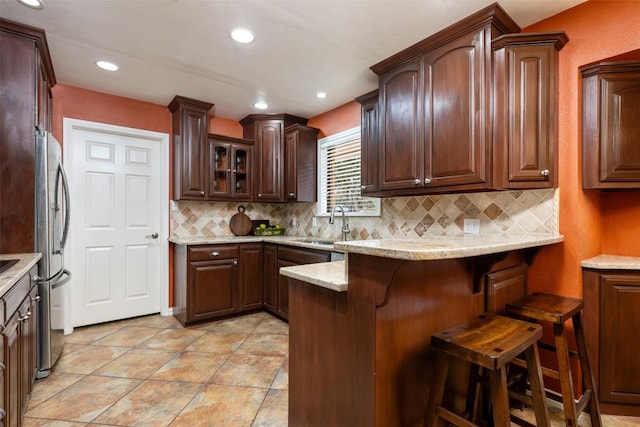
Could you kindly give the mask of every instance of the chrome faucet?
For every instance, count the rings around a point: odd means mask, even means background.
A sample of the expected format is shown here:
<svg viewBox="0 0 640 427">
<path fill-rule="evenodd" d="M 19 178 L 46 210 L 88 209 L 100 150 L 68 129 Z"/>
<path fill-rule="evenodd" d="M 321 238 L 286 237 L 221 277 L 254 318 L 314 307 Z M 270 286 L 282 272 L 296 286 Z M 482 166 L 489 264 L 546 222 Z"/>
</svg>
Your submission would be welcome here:
<svg viewBox="0 0 640 427">
<path fill-rule="evenodd" d="M 344 207 L 340 205 L 336 205 L 333 209 L 330 215 L 329 220 L 329 224 L 334 224 L 334 221 L 335 213 L 337 210 L 341 211 L 342 215 L 342 227 L 341 231 L 342 235 L 342 241 L 346 241 L 349 233 L 350 233 L 350 231 L 345 214 L 345 209 Z"/>
</svg>

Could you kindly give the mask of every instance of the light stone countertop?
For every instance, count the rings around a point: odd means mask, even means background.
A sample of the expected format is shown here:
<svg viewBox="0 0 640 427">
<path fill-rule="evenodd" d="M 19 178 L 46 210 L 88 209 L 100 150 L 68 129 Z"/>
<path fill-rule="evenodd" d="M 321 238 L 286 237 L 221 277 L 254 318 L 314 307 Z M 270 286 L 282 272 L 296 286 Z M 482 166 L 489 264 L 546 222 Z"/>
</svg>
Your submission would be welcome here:
<svg viewBox="0 0 640 427">
<path fill-rule="evenodd" d="M 346 265 L 345 261 L 336 261 L 330 262 L 309 264 L 287 267 L 283 267 L 279 270 L 282 275 L 319 286 L 338 292 L 343 292 L 347 291 Z"/>
<path fill-rule="evenodd" d="M 498 235 L 473 235 L 451 236 L 436 236 L 418 239 L 390 239 L 335 242 L 334 247 L 347 253 L 355 253 L 390 258 L 419 261 L 471 257 L 560 243 L 564 240 L 564 236 L 557 234 L 525 234 L 515 235 L 500 234 Z"/>
<path fill-rule="evenodd" d="M 335 242 L 334 246 L 339 250 L 343 250 L 346 254 L 353 253 L 417 261 L 469 257 L 542 246 L 558 243 L 564 240 L 563 235 L 535 234 L 524 235 L 486 235 L 444 236 L 431 237 L 423 239 L 392 239 L 357 241 Z M 281 269 L 280 273 L 286 276 L 340 292 L 348 291 L 348 281 L 347 262 L 336 262 L 286 267 Z"/>
<path fill-rule="evenodd" d="M 255 243 L 264 242 L 309 248 L 319 250 L 343 252 L 340 250 L 336 249 L 334 244 L 323 244 L 311 243 L 314 241 L 333 241 L 331 239 L 297 236 L 250 236 L 232 236 L 210 237 L 191 237 L 187 238 L 179 237 L 170 237 L 168 241 L 175 244 L 184 245 L 197 245 L 220 244 Z"/>
<path fill-rule="evenodd" d="M 608 270 L 640 270 L 640 257 L 623 256 L 602 254 L 583 261 L 580 265 L 584 268 L 588 268 Z"/>
<path fill-rule="evenodd" d="M 40 260 L 42 256 L 40 253 L 23 253 L 21 254 L 0 254 L 0 260 L 9 260 L 18 259 L 18 262 L 0 275 L 0 297 L 4 296 L 6 292 L 10 290 L 12 286 Z"/>
</svg>

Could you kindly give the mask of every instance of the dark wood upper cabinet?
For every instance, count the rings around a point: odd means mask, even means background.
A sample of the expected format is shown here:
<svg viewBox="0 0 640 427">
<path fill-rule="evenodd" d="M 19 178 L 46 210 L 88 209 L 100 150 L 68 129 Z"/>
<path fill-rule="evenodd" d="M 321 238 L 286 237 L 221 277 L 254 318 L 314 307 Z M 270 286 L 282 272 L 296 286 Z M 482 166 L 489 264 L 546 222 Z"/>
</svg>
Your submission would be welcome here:
<svg viewBox="0 0 640 427">
<path fill-rule="evenodd" d="M 208 103 L 176 95 L 168 106 L 173 116 L 173 144 L 174 166 L 174 200 L 207 200 L 208 169 L 207 156 L 207 144 L 208 132 L 207 115 L 213 104 Z"/>
<path fill-rule="evenodd" d="M 520 28 L 499 5 L 494 4 L 371 67 L 379 77 L 379 163 L 379 195 L 385 196 L 480 190 L 491 187 L 491 76 L 492 70 L 491 41 L 502 34 L 520 32 Z"/>
<path fill-rule="evenodd" d="M 285 129 L 285 156 L 286 160 L 285 177 L 285 190 L 287 201 L 308 202 L 317 202 L 317 169 L 318 137 L 319 129 L 313 128 L 299 124 L 295 124 Z"/>
<path fill-rule="evenodd" d="M 557 187 L 558 177 L 558 115 L 557 111 L 558 77 L 558 64 L 559 50 L 569 41 L 564 31 L 552 33 L 525 33 L 504 35 L 493 40 L 494 73 L 493 78 L 494 104 L 493 133 L 493 180 L 495 188 L 521 189 Z"/>
<path fill-rule="evenodd" d="M 253 164 L 254 175 L 253 182 L 253 200 L 261 202 L 283 202 L 289 200 L 285 195 L 285 134 L 284 129 L 295 124 L 305 124 L 309 120 L 288 114 L 267 114 L 265 115 L 250 115 L 244 118 L 239 122 L 243 127 L 243 138 L 255 140 L 255 148 Z"/>
<path fill-rule="evenodd" d="M 640 99 L 640 49 L 617 57 L 581 67 L 583 109 L 582 107 L 583 179 L 583 189 L 640 189 Z"/>
<path fill-rule="evenodd" d="M 36 132 L 51 131 L 51 89 L 56 83 L 55 77 L 44 31 L 0 18 L 0 106 L 0 179 L 0 253 L 29 253 L 34 251 L 35 231 L 35 169 L 34 156 Z"/>
<path fill-rule="evenodd" d="M 207 200 L 225 200 L 252 201 L 252 178 L 253 141 L 214 134 L 209 134 L 207 151 L 208 163 L 207 174 L 208 180 Z"/>
<path fill-rule="evenodd" d="M 361 192 L 366 195 L 376 193 L 378 189 L 378 157 L 379 135 L 378 112 L 378 104 L 379 92 L 377 89 L 359 97 L 355 100 L 361 104 Z"/>
</svg>

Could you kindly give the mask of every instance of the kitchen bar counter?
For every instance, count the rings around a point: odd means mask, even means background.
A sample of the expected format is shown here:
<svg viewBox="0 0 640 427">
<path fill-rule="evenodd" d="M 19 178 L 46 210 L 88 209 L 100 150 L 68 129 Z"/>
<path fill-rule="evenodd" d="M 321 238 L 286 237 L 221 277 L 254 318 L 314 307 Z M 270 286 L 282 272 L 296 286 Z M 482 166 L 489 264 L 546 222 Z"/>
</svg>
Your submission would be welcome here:
<svg viewBox="0 0 640 427">
<path fill-rule="evenodd" d="M 0 255 L 0 260 L 13 260 L 17 258 L 18 262 L 7 270 L 0 274 L 0 298 L 4 296 L 6 292 L 38 262 L 42 256 L 40 253 L 23 253 L 21 254 L 4 254 Z"/>
<path fill-rule="evenodd" d="M 335 242 L 334 247 L 345 252 L 345 263 L 329 263 L 281 268 L 280 273 L 289 277 L 289 421 L 290 425 L 327 426 L 355 425 L 378 426 L 423 425 L 427 399 L 432 386 L 435 353 L 430 346 L 430 337 L 434 333 L 466 321 L 484 312 L 502 312 L 506 303 L 524 297 L 526 292 L 527 271 L 540 247 L 563 242 L 563 235 L 528 235 L 441 236 L 422 239 L 393 239 Z M 457 366 L 454 382 L 460 391 L 467 386 L 464 366 Z M 464 393 L 451 396 L 454 405 L 464 405 Z M 339 281 L 341 274 L 347 280 L 336 289 L 329 286 L 330 282 Z"/>
</svg>

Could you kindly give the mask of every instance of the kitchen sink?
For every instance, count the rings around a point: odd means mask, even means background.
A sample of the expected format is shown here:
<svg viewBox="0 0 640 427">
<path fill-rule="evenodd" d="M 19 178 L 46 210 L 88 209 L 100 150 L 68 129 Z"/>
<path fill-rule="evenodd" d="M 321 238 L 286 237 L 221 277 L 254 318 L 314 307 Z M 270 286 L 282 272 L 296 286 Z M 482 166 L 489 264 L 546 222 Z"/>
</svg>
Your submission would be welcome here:
<svg viewBox="0 0 640 427">
<path fill-rule="evenodd" d="M 297 240 L 299 241 L 312 244 L 325 245 L 333 245 L 335 241 L 331 240 L 328 240 L 312 238 L 302 238 Z"/>
</svg>

